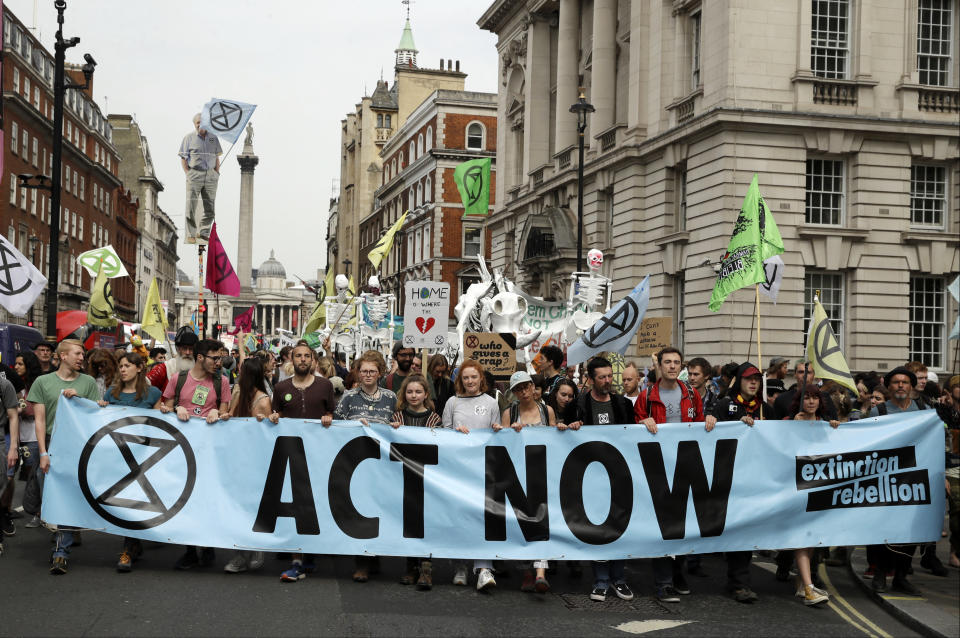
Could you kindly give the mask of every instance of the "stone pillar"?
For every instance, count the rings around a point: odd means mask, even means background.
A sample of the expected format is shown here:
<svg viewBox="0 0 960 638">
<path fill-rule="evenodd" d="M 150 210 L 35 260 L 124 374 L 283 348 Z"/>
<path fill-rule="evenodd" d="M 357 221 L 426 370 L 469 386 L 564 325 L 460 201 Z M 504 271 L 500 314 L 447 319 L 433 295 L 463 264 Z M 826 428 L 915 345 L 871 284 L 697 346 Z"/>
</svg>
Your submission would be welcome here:
<svg viewBox="0 0 960 638">
<path fill-rule="evenodd" d="M 254 180 L 254 171 L 260 159 L 254 154 L 252 144 L 252 135 L 248 134 L 242 153 L 237 157 L 241 170 L 241 183 L 240 192 L 237 270 L 243 292 L 251 292 L 252 254 L 253 214 Z"/>
<path fill-rule="evenodd" d="M 578 68 L 579 44 L 580 0 L 564 0 L 560 4 L 558 32 L 556 107 L 556 152 L 576 145 L 577 123 L 575 114 L 568 111 L 569 107 L 577 101 L 579 78 Z"/>
<path fill-rule="evenodd" d="M 546 20 L 534 15 L 527 31 L 527 62 L 525 92 L 525 145 L 527 149 L 529 160 L 528 170 L 532 171 L 552 161 L 549 155 L 549 109 L 550 77 L 549 73 L 550 61 L 550 28 Z"/>
<path fill-rule="evenodd" d="M 616 33 L 618 0 L 594 0 L 593 32 L 592 79 L 591 93 L 589 100 L 597 110 L 592 116 L 591 129 L 597 133 L 603 132 L 615 124 L 616 90 L 616 60 L 617 50 Z"/>
</svg>

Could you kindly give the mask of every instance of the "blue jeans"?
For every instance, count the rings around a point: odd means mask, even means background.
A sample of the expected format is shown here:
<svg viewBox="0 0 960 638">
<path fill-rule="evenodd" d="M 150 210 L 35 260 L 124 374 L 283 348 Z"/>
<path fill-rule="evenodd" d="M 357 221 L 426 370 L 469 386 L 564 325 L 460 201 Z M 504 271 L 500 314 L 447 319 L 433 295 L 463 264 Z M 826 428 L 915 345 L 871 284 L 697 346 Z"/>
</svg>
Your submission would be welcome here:
<svg viewBox="0 0 960 638">
<path fill-rule="evenodd" d="M 53 558 L 61 557 L 66 558 L 69 556 L 71 548 L 74 542 L 74 535 L 73 530 L 77 528 L 63 526 L 58 526 L 58 530 L 55 535 L 55 544 L 53 554 Z"/>
<path fill-rule="evenodd" d="M 609 561 L 591 561 L 594 574 L 594 588 L 606 590 L 610 587 L 611 581 L 616 584 L 621 584 L 625 583 L 624 575 L 625 565 L 625 560 L 613 560 Z"/>
</svg>

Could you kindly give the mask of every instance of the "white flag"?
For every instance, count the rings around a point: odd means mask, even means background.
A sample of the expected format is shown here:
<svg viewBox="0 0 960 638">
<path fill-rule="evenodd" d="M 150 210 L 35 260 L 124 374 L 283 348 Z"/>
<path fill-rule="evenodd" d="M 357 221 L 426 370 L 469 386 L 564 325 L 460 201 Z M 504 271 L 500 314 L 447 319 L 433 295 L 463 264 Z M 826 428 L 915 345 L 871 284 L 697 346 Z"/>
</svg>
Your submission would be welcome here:
<svg viewBox="0 0 960 638">
<path fill-rule="evenodd" d="M 955 301 L 960 302 L 960 276 L 959 274 L 948 287 L 948 290 Z M 960 339 L 960 316 L 955 320 L 955 324 L 947 340 L 953 340 Z"/>
<path fill-rule="evenodd" d="M 253 113 L 257 105 L 237 101 L 217 98 L 212 98 L 203 107 L 201 114 L 201 128 L 232 144 L 236 142 Z"/>
<path fill-rule="evenodd" d="M 766 295 L 775 303 L 781 286 L 785 265 L 780 255 L 775 255 L 763 261 L 766 282 L 760 284 L 760 292 Z"/>
<path fill-rule="evenodd" d="M 596 322 L 575 342 L 567 349 L 567 365 L 576 365 L 601 352 L 609 351 L 624 354 L 640 325 L 649 303 L 650 292 L 648 275 L 628 295 Z"/>
<path fill-rule="evenodd" d="M 12 314 L 21 317 L 26 315 L 47 284 L 47 280 L 37 268 L 4 237 L 0 235 L 0 304 Z"/>
<path fill-rule="evenodd" d="M 125 277 L 128 273 L 118 254 L 110 244 L 101 248 L 93 249 L 80 254 L 77 259 L 78 263 L 85 268 L 92 278 L 96 277 L 101 267 L 104 268 L 105 274 L 107 278 Z"/>
</svg>

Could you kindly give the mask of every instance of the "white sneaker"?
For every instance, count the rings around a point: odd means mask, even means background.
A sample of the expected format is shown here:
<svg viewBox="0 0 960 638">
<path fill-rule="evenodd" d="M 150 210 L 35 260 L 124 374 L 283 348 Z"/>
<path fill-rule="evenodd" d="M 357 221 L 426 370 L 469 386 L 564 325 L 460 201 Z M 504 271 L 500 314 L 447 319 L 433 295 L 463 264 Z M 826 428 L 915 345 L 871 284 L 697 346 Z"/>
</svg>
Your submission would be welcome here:
<svg viewBox="0 0 960 638">
<path fill-rule="evenodd" d="M 496 587 L 496 583 L 493 575 L 490 569 L 486 568 L 482 568 L 479 572 L 476 587 L 478 591 L 485 591 L 487 588 Z"/>
<path fill-rule="evenodd" d="M 248 566 L 250 570 L 256 570 L 262 568 L 264 564 L 264 553 L 259 551 L 253 553 L 252 551 Z"/>
<path fill-rule="evenodd" d="M 241 554 L 237 552 L 233 557 L 224 567 L 224 571 L 228 573 L 238 573 L 247 571 L 248 567 L 247 559 Z"/>
<path fill-rule="evenodd" d="M 457 567 L 455 574 L 453 578 L 453 585 L 466 586 L 468 581 L 467 570 L 466 566 L 462 565 Z"/>
<path fill-rule="evenodd" d="M 811 606 L 828 601 L 829 597 L 826 593 L 811 585 L 804 587 L 804 592 L 803 601 L 806 606 Z"/>
</svg>

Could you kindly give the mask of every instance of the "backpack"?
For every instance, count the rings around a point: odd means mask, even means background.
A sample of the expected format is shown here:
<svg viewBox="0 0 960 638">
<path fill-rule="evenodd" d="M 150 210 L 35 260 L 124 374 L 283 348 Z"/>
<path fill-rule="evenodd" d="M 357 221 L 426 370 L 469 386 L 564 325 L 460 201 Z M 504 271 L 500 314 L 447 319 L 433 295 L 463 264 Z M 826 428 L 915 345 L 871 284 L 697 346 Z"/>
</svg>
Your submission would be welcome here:
<svg viewBox="0 0 960 638">
<path fill-rule="evenodd" d="M 519 402 L 515 401 L 509 406 L 510 414 L 510 424 L 515 423 L 519 417 Z M 541 423 L 544 425 L 549 425 L 549 420 L 547 411 L 545 405 L 541 403 L 538 403 L 538 407 L 541 418 Z"/>
<path fill-rule="evenodd" d="M 179 398 L 186 381 L 189 371 L 184 371 L 179 373 L 177 380 L 175 391 L 175 406 L 179 402 Z M 219 369 L 212 376 L 218 408 L 221 403 L 221 392 L 222 378 Z"/>
</svg>

